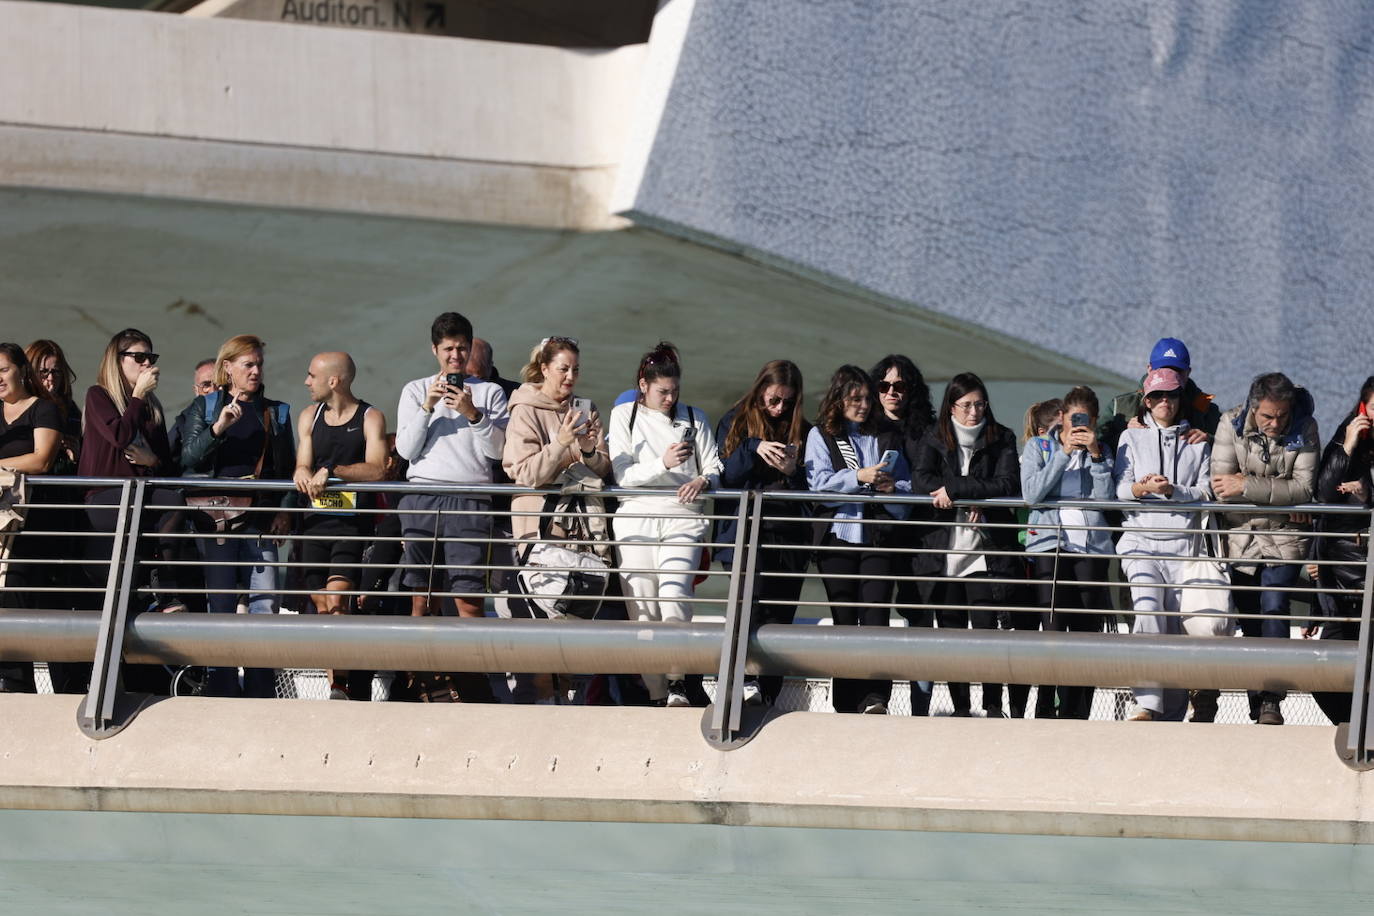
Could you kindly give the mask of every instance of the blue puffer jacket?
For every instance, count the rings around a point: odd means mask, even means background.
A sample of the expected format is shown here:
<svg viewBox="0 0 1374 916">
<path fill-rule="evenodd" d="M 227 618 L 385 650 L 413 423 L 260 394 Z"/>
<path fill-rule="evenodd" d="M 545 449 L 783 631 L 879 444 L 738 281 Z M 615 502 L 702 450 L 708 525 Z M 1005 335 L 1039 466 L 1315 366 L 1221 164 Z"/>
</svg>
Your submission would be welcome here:
<svg viewBox="0 0 1374 916">
<path fill-rule="evenodd" d="M 1029 504 L 1060 499 L 1110 500 L 1114 498 L 1112 459 L 1104 449 L 1101 461 L 1087 461 L 1086 466 L 1070 467 L 1071 456 L 1063 449 L 1057 425 L 1045 434 L 1028 440 L 1023 450 L 1020 466 L 1022 496 Z M 1068 534 L 1055 527 L 1060 523 L 1060 511 L 1057 507 L 1031 508 L 1028 526 L 1026 548 L 1028 552 L 1053 551 L 1058 543 L 1061 550 L 1083 552 L 1080 547 L 1068 544 Z M 1086 553 L 1107 554 L 1114 552 L 1110 531 L 1088 531 Z M 1108 523 L 1103 511 L 1085 510 L 1083 522 L 1088 525 L 1104 526 Z"/>
</svg>

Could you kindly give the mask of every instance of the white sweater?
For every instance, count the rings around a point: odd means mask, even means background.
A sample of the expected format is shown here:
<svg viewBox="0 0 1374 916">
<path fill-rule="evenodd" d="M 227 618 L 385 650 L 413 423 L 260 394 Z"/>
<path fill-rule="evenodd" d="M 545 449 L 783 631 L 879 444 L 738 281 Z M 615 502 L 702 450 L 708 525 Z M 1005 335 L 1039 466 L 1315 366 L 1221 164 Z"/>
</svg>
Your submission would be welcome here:
<svg viewBox="0 0 1374 916">
<path fill-rule="evenodd" d="M 634 408 L 633 402 L 616 406 L 612 411 L 609 436 L 610 453 L 615 481 L 620 487 L 642 487 L 674 490 L 698 476 L 706 476 L 709 488 L 718 487 L 722 468 L 712 428 L 703 412 L 696 408 L 677 407 L 675 419 L 659 411 L 640 406 L 635 416 L 634 429 L 630 431 L 630 418 Z M 682 440 L 682 430 L 689 425 L 688 414 L 695 429 L 693 455 L 685 462 L 671 469 L 665 467 L 661 458 L 669 446 Z M 645 497 L 634 500 L 644 506 L 652 506 L 679 514 L 687 507 L 697 512 L 703 511 L 704 499 L 685 507 L 673 497 Z"/>
<path fill-rule="evenodd" d="M 475 424 L 440 401 L 429 414 L 424 412 L 422 405 L 434 375 L 408 382 L 402 390 L 397 413 L 396 451 L 409 462 L 408 480 L 424 483 L 490 484 L 493 480 L 493 461 L 501 461 L 504 442 L 505 428 L 509 418 L 506 397 L 498 385 L 470 377 L 464 383 L 481 415 Z"/>
</svg>

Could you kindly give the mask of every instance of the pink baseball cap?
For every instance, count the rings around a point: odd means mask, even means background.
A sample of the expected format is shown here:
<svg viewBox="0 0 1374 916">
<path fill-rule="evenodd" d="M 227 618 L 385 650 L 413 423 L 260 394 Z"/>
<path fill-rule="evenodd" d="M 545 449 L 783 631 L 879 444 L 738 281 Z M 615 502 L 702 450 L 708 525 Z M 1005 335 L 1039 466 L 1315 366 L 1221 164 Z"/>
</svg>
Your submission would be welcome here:
<svg viewBox="0 0 1374 916">
<path fill-rule="evenodd" d="M 1150 371 L 1142 387 L 1142 391 L 1147 394 L 1154 392 L 1165 392 L 1179 390 L 1184 386 L 1181 376 L 1174 368 L 1160 368 Z"/>
</svg>

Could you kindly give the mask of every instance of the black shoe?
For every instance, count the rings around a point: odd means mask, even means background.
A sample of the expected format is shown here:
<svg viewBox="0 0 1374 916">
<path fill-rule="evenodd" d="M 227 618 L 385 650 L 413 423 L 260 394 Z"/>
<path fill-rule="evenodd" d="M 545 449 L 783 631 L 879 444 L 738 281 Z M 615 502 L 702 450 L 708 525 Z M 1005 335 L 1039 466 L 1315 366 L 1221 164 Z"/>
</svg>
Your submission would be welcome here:
<svg viewBox="0 0 1374 916">
<path fill-rule="evenodd" d="M 1005 719 L 1007 716 L 1002 707 L 998 706 L 985 709 L 985 717 L 991 719 Z"/>
<path fill-rule="evenodd" d="M 667 696 L 665 702 L 666 706 L 672 708 L 689 707 L 691 704 L 686 692 L 686 687 L 683 680 L 672 680 L 667 682 Z"/>
<path fill-rule="evenodd" d="M 1266 700 L 1261 703 L 1259 714 L 1257 718 L 1257 724 L 1262 725 L 1283 725 L 1285 721 L 1278 701 Z"/>
<path fill-rule="evenodd" d="M 971 710 L 967 709 L 957 709 L 953 712 L 952 717 L 971 717 Z"/>
<path fill-rule="evenodd" d="M 1013 705 L 1010 709 L 1009 717 L 1013 719 L 1020 719 L 1025 717 L 1025 710 L 1024 708 Z"/>
<path fill-rule="evenodd" d="M 882 715 L 888 712 L 886 702 L 883 698 L 876 694 L 869 694 L 865 698 L 859 705 L 858 710 L 861 714 L 871 714 Z"/>
</svg>

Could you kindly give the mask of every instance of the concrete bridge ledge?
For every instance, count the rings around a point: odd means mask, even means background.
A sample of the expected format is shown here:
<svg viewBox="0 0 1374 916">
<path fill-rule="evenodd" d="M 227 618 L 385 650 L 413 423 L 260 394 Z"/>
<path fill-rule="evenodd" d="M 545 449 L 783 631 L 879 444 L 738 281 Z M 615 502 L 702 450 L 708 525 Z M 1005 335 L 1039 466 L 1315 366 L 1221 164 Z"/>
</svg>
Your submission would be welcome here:
<svg viewBox="0 0 1374 916">
<path fill-rule="evenodd" d="M 14 809 L 662 823 L 1351 844 L 1374 844 L 1373 774 L 1354 773 L 1336 759 L 1332 729 L 856 717 L 792 712 L 771 722 L 754 742 L 735 752 L 715 752 L 700 738 L 700 710 L 334 703 L 176 698 L 154 704 L 120 735 L 92 742 L 75 728 L 76 696 L 0 696 L 0 807 Z"/>
</svg>

